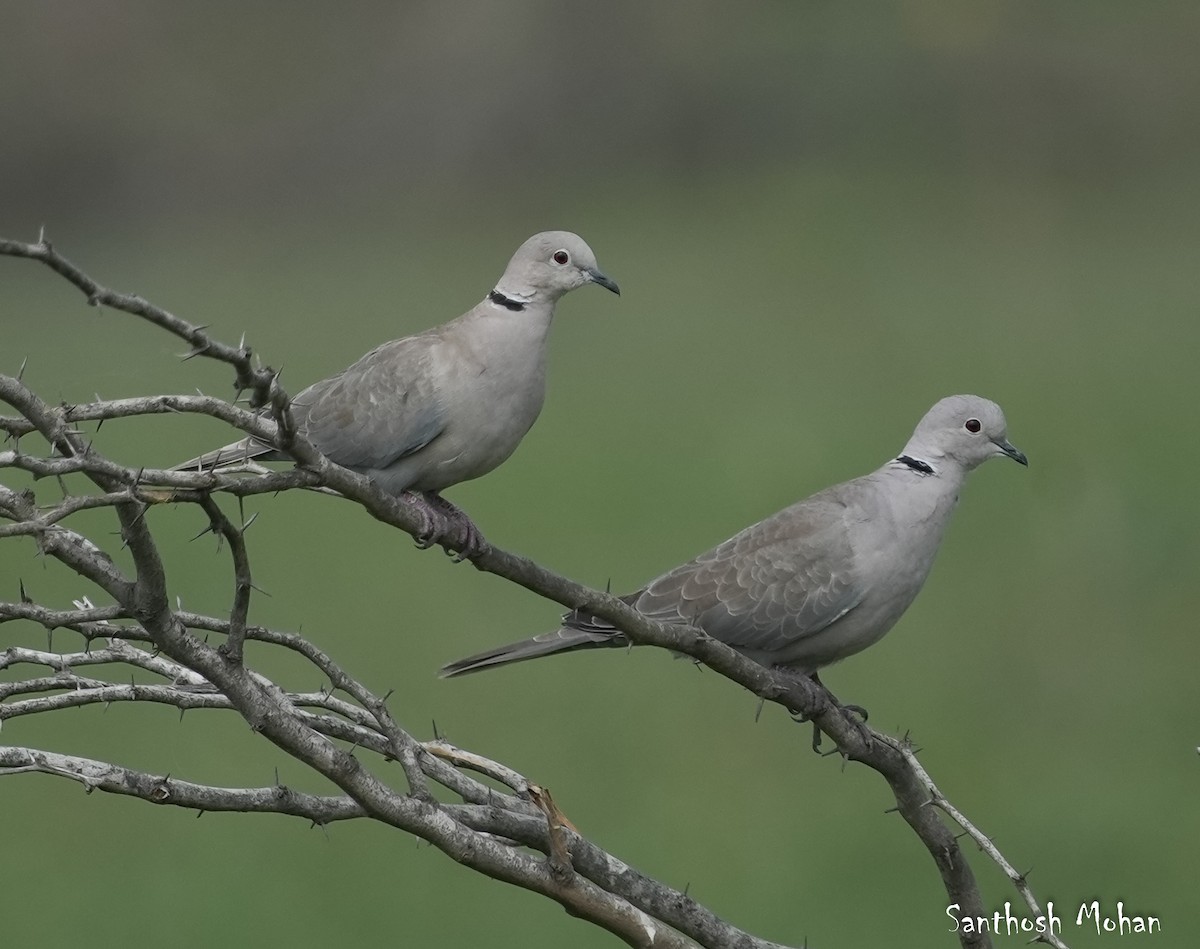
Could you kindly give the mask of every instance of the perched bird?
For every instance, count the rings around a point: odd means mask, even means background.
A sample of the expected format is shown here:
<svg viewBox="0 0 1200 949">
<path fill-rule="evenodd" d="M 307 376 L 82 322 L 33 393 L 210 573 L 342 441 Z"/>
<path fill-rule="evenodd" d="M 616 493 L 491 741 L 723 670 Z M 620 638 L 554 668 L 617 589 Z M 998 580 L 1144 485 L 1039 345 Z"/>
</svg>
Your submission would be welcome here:
<svg viewBox="0 0 1200 949">
<path fill-rule="evenodd" d="M 467 516 L 439 493 L 450 486 L 485 475 L 508 458 L 537 418 L 544 403 L 546 341 L 558 299 L 571 290 L 592 282 L 620 295 L 619 285 L 599 270 L 593 251 L 580 237 L 570 232 L 552 231 L 535 234 L 519 247 L 496 286 L 478 305 L 456 319 L 422 333 L 382 344 L 342 371 L 299 392 L 290 404 L 297 431 L 334 462 L 367 476 L 381 488 L 413 505 L 423 519 L 422 546 L 461 536 L 460 559 L 482 549 L 483 538 Z M 175 470 L 206 470 L 256 459 L 266 461 L 289 460 L 270 445 L 249 437 L 178 465 Z"/>
<path fill-rule="evenodd" d="M 653 580 L 645 588 L 622 598 L 640 613 L 663 622 L 693 625 L 762 665 L 790 667 L 805 676 L 867 648 L 888 632 L 915 598 L 926 579 L 967 473 L 991 457 L 1005 456 L 1027 466 L 1027 457 L 1007 441 L 1005 417 L 997 404 L 977 396 L 957 395 L 940 400 L 922 419 L 901 454 L 872 473 L 819 492 L 747 528 L 711 550 Z M 560 652 L 629 645 L 623 634 L 601 618 L 574 611 L 565 615 L 560 629 L 447 664 L 440 673 L 453 676 Z"/>
</svg>

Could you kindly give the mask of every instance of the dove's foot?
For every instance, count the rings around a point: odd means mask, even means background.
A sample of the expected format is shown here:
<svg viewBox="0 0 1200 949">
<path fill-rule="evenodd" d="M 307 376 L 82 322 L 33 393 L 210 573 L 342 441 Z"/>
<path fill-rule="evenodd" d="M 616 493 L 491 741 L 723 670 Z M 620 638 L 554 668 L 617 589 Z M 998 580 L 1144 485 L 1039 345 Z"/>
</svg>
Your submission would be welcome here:
<svg viewBox="0 0 1200 949">
<path fill-rule="evenodd" d="M 425 492 L 424 497 L 431 507 L 437 510 L 443 519 L 443 530 L 440 536 L 433 539 L 431 543 L 438 542 L 447 547 L 447 552 L 456 563 L 479 556 L 490 550 L 490 545 L 468 515 L 454 504 L 435 492 Z"/>
<path fill-rule="evenodd" d="M 832 703 L 841 710 L 855 714 L 858 718 L 852 719 L 858 728 L 864 741 L 870 744 L 871 738 L 871 731 L 865 724 L 868 718 L 868 713 L 866 709 L 859 705 L 840 702 L 833 694 L 820 680 L 816 672 L 809 676 L 813 682 L 824 690 Z M 821 744 L 822 732 L 814 719 L 803 713 L 791 714 L 792 719 L 798 723 L 811 722 L 813 730 L 812 739 L 812 748 L 814 752 L 821 753 Z"/>
<path fill-rule="evenodd" d="M 854 713 L 857 717 L 851 717 L 851 722 L 856 726 L 863 741 L 869 745 L 873 741 L 871 729 L 866 725 L 867 713 L 863 707 L 857 705 L 836 703 L 841 710 Z M 839 749 L 835 748 L 828 752 L 821 752 L 821 741 L 822 733 L 817 723 L 813 720 L 812 750 L 817 753 L 827 755 L 837 753 Z"/>
<path fill-rule="evenodd" d="M 426 549 L 440 541 L 447 531 L 446 516 L 423 494 L 405 491 L 398 496 L 400 501 L 408 506 L 420 518 L 421 526 L 415 537 L 416 546 L 421 549 Z"/>
</svg>

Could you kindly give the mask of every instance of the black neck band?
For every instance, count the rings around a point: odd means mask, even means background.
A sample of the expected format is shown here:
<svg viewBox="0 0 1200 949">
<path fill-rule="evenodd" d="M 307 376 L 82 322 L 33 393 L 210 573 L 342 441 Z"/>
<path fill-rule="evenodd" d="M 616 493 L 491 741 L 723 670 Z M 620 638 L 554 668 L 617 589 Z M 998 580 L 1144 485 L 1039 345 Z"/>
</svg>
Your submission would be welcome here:
<svg viewBox="0 0 1200 949">
<path fill-rule="evenodd" d="M 522 311 L 525 307 L 525 303 L 509 298 L 495 289 L 488 293 L 488 299 L 494 303 L 511 311 Z"/>
<path fill-rule="evenodd" d="M 928 475 L 934 473 L 934 469 L 929 464 L 925 462 L 907 455 L 900 455 L 896 461 L 922 474 Z"/>
</svg>

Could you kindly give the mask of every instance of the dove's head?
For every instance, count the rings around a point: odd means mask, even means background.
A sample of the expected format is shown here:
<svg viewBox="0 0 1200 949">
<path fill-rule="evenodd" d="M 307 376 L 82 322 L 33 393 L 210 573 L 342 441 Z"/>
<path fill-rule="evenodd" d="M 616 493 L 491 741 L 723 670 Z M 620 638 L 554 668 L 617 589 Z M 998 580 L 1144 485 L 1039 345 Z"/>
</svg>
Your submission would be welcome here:
<svg viewBox="0 0 1200 949">
<path fill-rule="evenodd" d="M 992 401 L 974 395 L 956 395 L 942 399 L 931 408 L 918 425 L 904 451 L 904 455 L 929 464 L 937 470 L 940 462 L 952 461 L 966 472 L 995 456 L 1006 456 L 1023 465 L 1028 465 L 1027 457 L 1008 441 L 1006 421 L 1001 408 Z"/>
<path fill-rule="evenodd" d="M 618 285 L 598 268 L 595 256 L 589 246 L 578 235 L 563 231 L 547 231 L 535 235 L 524 242 L 514 255 L 494 291 L 517 303 L 544 302 L 552 303 L 569 291 L 590 283 L 595 283 L 619 294 Z"/>
</svg>

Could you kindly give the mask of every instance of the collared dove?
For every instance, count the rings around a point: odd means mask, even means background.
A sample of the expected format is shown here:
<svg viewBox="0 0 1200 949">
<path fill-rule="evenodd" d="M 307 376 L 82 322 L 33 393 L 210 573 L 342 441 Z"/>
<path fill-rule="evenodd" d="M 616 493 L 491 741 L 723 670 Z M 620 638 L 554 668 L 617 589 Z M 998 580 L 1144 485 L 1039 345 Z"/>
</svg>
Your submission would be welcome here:
<svg viewBox="0 0 1200 949">
<path fill-rule="evenodd" d="M 508 458 L 538 417 L 544 401 L 546 340 L 557 302 L 565 293 L 592 282 L 619 294 L 618 285 L 598 269 L 594 253 L 580 237 L 570 232 L 552 231 L 535 234 L 518 248 L 496 286 L 480 303 L 457 319 L 419 334 L 382 344 L 342 371 L 299 392 L 290 405 L 298 431 L 332 461 L 369 477 L 382 489 L 413 504 L 425 523 L 420 543 L 425 547 L 461 530 L 460 558 L 482 549 L 482 537 L 467 516 L 438 493 L 445 488 L 487 474 Z M 206 470 L 256 459 L 268 461 L 289 460 L 284 454 L 253 438 L 246 438 L 175 466 L 177 470 Z"/>
<path fill-rule="evenodd" d="M 888 632 L 915 598 L 926 579 L 967 473 L 992 456 L 1007 456 L 1026 466 L 1028 458 L 1007 441 L 1005 417 L 997 404 L 973 395 L 957 395 L 940 400 L 922 419 L 901 454 L 871 474 L 828 488 L 755 524 L 711 550 L 657 578 L 623 600 L 647 616 L 667 623 L 692 624 L 762 665 L 790 667 L 805 676 L 867 648 Z M 602 619 L 575 611 L 565 615 L 560 629 L 448 664 L 440 673 L 452 676 L 560 652 L 629 645 L 624 635 Z"/>
</svg>

